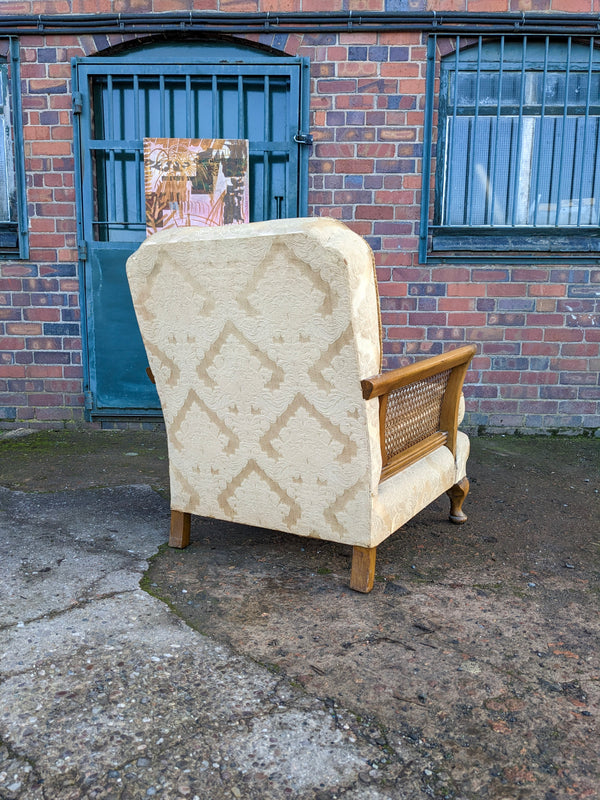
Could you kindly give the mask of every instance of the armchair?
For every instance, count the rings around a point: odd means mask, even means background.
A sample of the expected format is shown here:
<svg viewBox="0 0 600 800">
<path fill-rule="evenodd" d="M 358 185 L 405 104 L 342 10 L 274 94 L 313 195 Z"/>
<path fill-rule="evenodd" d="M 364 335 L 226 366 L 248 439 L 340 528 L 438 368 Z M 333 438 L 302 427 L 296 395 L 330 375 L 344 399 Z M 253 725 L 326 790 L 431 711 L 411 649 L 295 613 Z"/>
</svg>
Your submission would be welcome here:
<svg viewBox="0 0 600 800">
<path fill-rule="evenodd" d="M 127 272 L 137 317 L 163 410 L 168 442 L 171 495 L 170 546 L 183 548 L 189 544 L 191 513 L 343 543 L 353 546 L 350 587 L 368 593 L 374 584 L 376 548 L 383 540 L 440 495 L 447 493 L 451 501 L 450 521 L 460 524 L 467 519 L 461 508 L 469 487 L 465 472 L 470 440 L 458 430 L 463 379 L 476 347 L 468 346 L 382 374 L 379 306 L 373 256 L 366 242 L 340 222 L 324 218 L 282 220 L 212 228 L 174 228 L 150 236 L 128 260 Z"/>
</svg>

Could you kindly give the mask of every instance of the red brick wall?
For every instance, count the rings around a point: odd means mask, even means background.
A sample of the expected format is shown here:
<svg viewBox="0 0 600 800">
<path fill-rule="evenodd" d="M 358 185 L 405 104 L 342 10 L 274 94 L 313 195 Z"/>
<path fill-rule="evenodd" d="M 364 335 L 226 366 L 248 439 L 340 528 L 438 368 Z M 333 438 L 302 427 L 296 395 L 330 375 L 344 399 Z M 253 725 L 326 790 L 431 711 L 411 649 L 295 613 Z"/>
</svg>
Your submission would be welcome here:
<svg viewBox="0 0 600 800">
<path fill-rule="evenodd" d="M 598 13 L 600 9 L 599 0 L 2 0 L 2 11 L 4 15 L 93 14 L 132 13 L 137 14 L 185 11 L 260 12 L 279 12 L 372 11 L 463 11 L 474 12 L 545 11 L 579 13 Z"/>
<path fill-rule="evenodd" d="M 82 362 L 75 222 L 74 170 L 69 57 L 73 53 L 83 54 L 79 45 L 71 51 L 64 40 L 45 41 L 37 36 L 21 39 L 21 75 L 30 241 L 30 259 L 25 262 L 0 262 L 0 307 L 2 339 L 0 349 L 0 419 L 15 426 L 32 424 L 52 426 L 66 422 L 82 421 Z"/>
<path fill-rule="evenodd" d="M 376 255 L 384 325 L 386 365 L 392 367 L 464 342 L 474 342 L 480 346 L 465 386 L 469 425 L 490 430 L 600 430 L 600 265 L 565 267 L 531 263 L 514 265 L 420 265 L 417 258 L 425 80 L 425 46 L 421 33 L 358 33 L 246 37 L 290 54 L 310 57 L 312 67 L 311 128 L 315 141 L 310 161 L 309 214 L 336 216 L 370 241 Z M 28 262 L 0 261 L 0 426 L 79 424 L 83 420 L 82 365 L 75 215 L 73 143 L 69 58 L 94 54 L 128 36 L 23 37 L 21 69 L 31 250 Z M 384 0 L 273 0 L 206 3 L 172 0 L 73 0 L 5 2 L 3 14 L 143 12 L 214 9 L 234 11 L 353 9 L 384 10 Z M 529 9 L 599 12 L 600 0 L 433 0 L 426 8 L 478 11 Z M 417 0 L 388 0 L 387 9 L 423 10 L 426 4 Z"/>
<path fill-rule="evenodd" d="M 297 51 L 312 58 L 315 151 L 310 166 L 312 214 L 337 216 L 370 241 L 376 255 L 385 339 L 386 367 L 408 364 L 415 355 L 437 354 L 452 345 L 473 341 L 479 348 L 465 385 L 469 425 L 489 430 L 592 429 L 600 428 L 600 266 L 550 266 L 531 263 L 514 265 L 448 264 L 419 265 L 418 246 L 425 81 L 425 50 L 421 34 L 315 35 Z"/>
</svg>

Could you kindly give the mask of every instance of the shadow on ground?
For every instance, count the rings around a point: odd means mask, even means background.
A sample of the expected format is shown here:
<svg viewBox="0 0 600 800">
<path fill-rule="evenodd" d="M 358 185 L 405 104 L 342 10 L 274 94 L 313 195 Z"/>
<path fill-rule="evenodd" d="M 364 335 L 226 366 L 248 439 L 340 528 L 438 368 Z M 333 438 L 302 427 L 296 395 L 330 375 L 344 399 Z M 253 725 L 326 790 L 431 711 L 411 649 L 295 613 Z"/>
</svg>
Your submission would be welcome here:
<svg viewBox="0 0 600 800">
<path fill-rule="evenodd" d="M 323 700 L 333 715 L 344 715 L 346 730 L 378 747 L 379 757 L 359 777 L 358 797 L 421 798 L 491 798 L 498 800 L 578 798 L 597 797 L 600 780 L 598 717 L 600 710 L 599 599 L 600 585 L 600 439 L 490 437 L 473 440 L 469 469 L 471 492 L 464 507 L 470 520 L 460 528 L 447 523 L 447 503 L 434 503 L 378 548 L 377 580 L 368 597 L 349 591 L 350 547 L 194 517 L 191 544 L 185 551 L 162 549 L 152 560 L 141 586 L 164 601 L 190 626 L 276 674 L 294 689 Z M 0 449 L 0 485 L 12 489 L 39 492 L 146 483 L 168 499 L 166 448 L 161 433 L 113 432 L 44 434 L 4 441 Z M 322 800 L 340 796 L 329 787 L 310 795 Z"/>
</svg>

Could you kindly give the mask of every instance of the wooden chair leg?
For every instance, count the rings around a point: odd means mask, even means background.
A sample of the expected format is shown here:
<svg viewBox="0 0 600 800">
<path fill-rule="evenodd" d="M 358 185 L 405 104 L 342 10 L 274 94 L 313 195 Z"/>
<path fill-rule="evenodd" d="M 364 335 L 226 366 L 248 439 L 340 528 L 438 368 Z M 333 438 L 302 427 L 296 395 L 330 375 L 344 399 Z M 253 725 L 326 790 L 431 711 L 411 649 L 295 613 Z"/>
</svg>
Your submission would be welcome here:
<svg viewBox="0 0 600 800">
<path fill-rule="evenodd" d="M 451 508 L 449 518 L 450 521 L 456 524 L 462 524 L 467 520 L 467 516 L 462 510 L 463 503 L 469 491 L 469 480 L 465 477 L 446 492 L 449 497 L 451 502 Z"/>
<path fill-rule="evenodd" d="M 364 593 L 370 592 L 373 587 L 375 574 L 376 552 L 376 547 L 371 548 L 367 548 L 359 546 L 353 546 L 353 551 L 351 573 L 350 586 L 353 590 Z"/>
<path fill-rule="evenodd" d="M 184 548 L 189 545 L 190 541 L 191 513 L 186 512 L 171 510 L 171 521 L 169 542 L 169 546 L 175 548 Z"/>
</svg>

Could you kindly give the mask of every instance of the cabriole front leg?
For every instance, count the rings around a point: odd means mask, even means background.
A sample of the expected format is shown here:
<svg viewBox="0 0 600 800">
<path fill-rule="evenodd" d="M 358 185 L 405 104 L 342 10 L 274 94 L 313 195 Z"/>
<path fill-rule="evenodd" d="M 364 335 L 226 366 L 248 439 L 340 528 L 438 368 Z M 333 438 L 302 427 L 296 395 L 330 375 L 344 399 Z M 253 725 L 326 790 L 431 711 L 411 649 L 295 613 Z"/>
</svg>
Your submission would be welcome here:
<svg viewBox="0 0 600 800">
<path fill-rule="evenodd" d="M 467 520 L 467 516 L 462 510 L 463 503 L 469 491 L 469 482 L 466 476 L 463 479 L 449 489 L 446 493 L 449 497 L 451 502 L 451 508 L 449 518 L 450 521 L 456 524 L 462 524 Z"/>
</svg>

